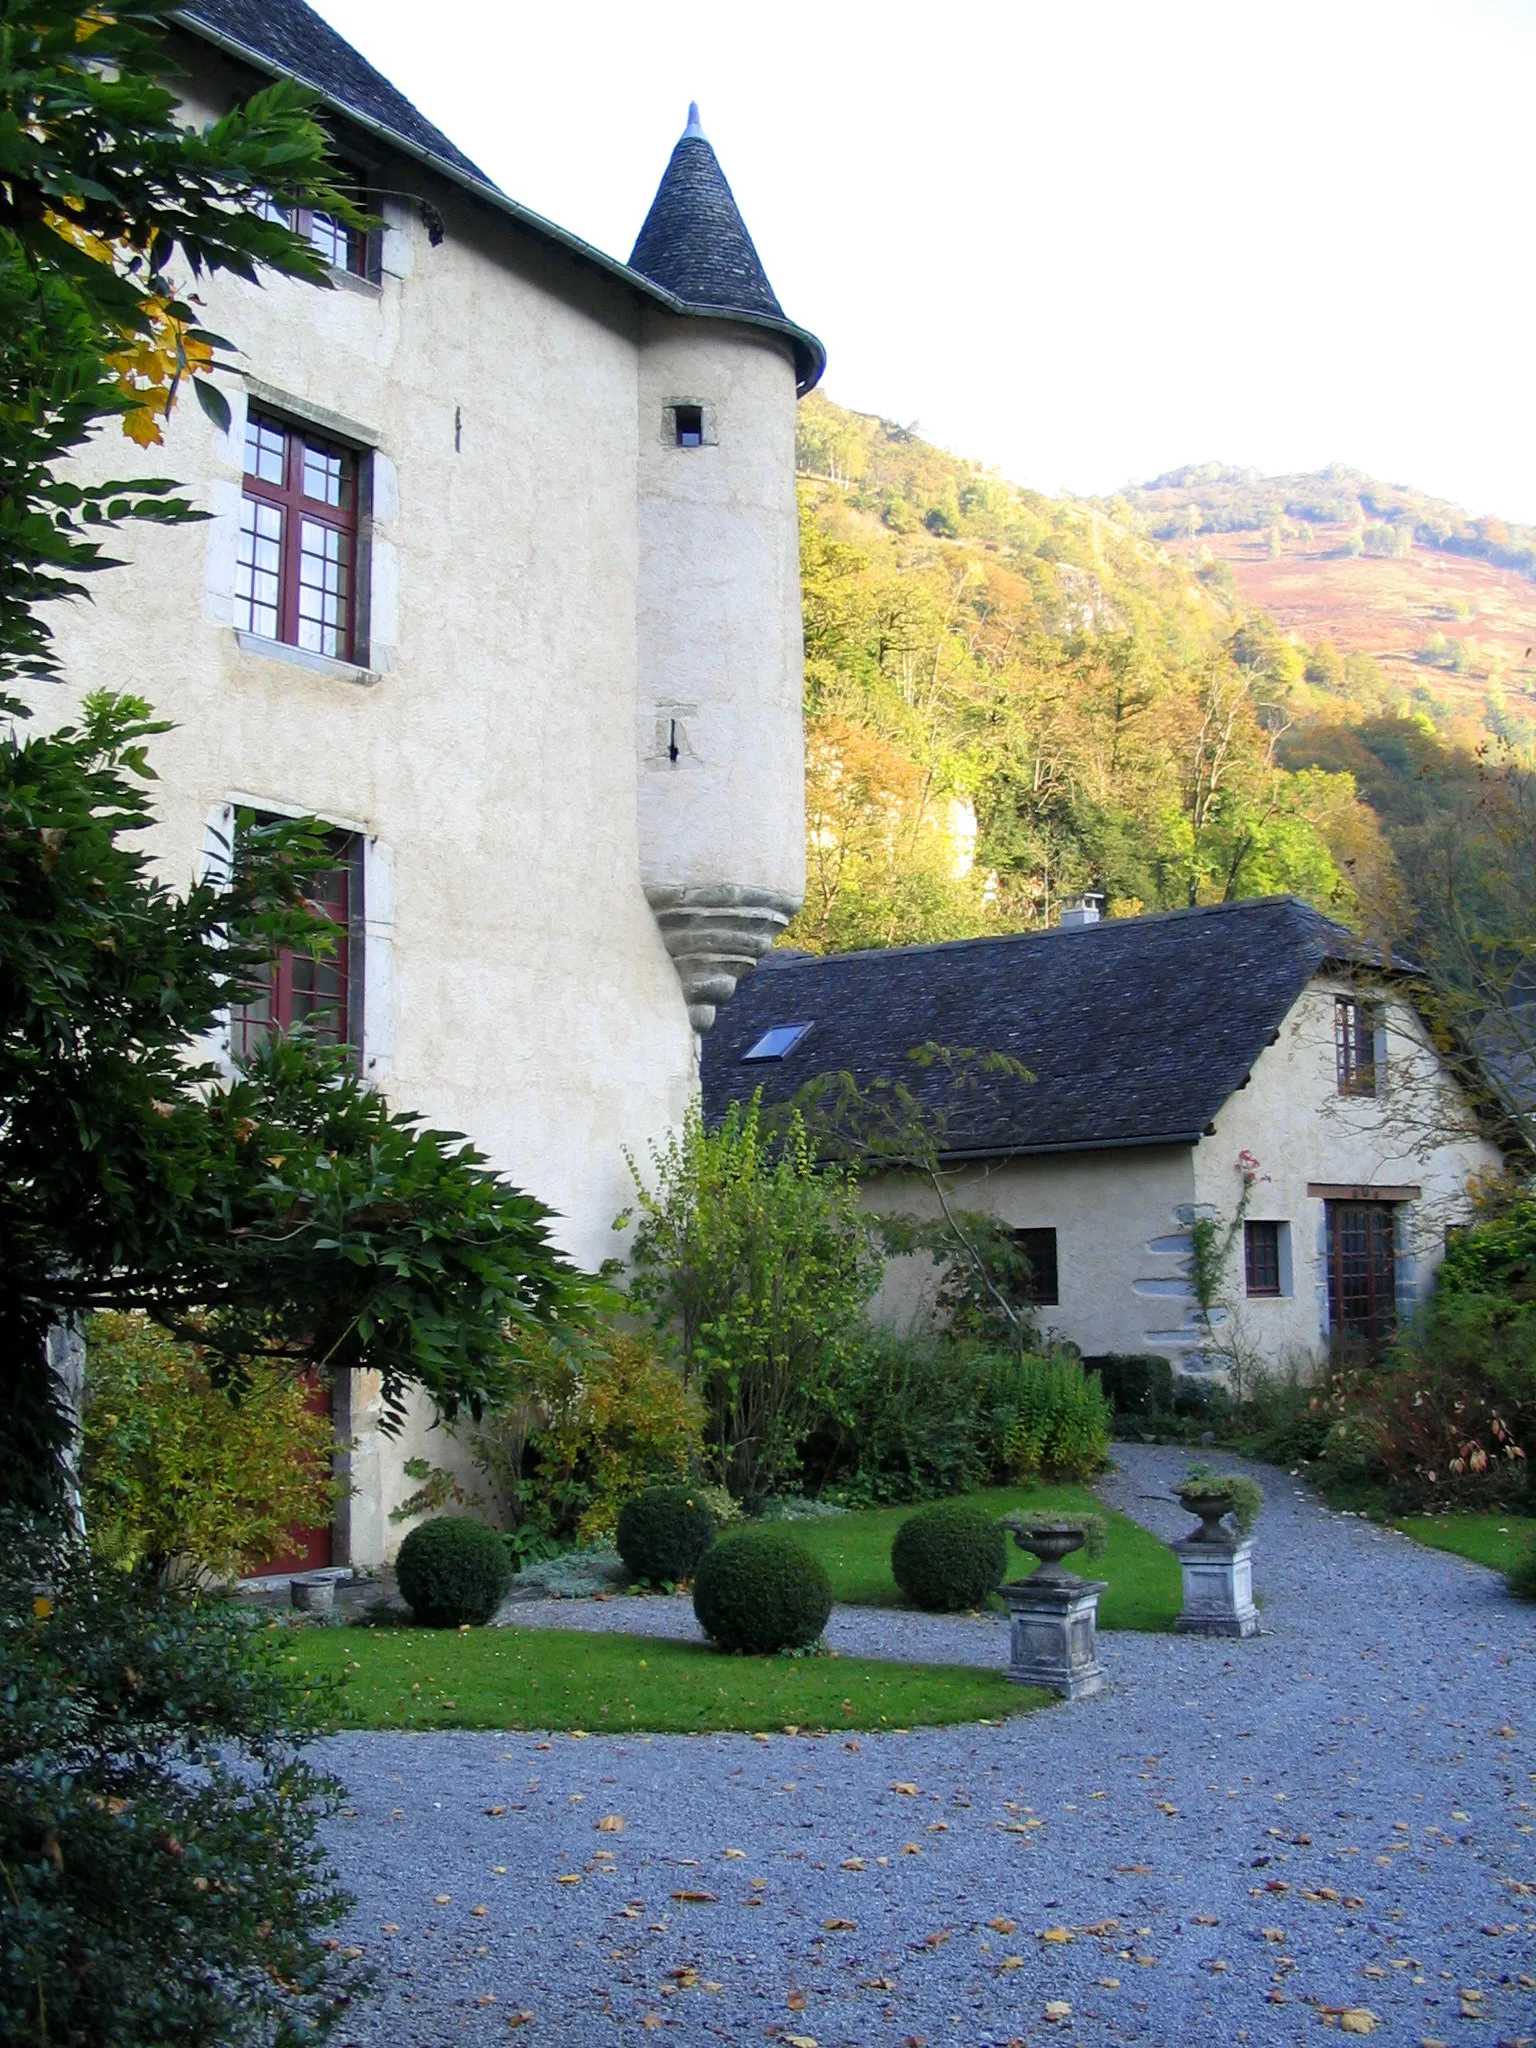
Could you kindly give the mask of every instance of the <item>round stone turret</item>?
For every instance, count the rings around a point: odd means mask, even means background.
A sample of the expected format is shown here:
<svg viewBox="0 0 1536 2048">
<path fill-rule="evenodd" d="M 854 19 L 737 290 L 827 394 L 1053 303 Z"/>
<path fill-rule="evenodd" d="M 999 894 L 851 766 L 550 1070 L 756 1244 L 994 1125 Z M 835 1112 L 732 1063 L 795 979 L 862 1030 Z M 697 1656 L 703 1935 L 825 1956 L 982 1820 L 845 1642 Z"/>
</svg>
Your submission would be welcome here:
<svg viewBox="0 0 1536 2048">
<path fill-rule="evenodd" d="M 649 305 L 643 317 L 639 396 L 638 741 L 640 756 L 639 832 L 642 880 L 700 1033 L 799 907 L 805 887 L 802 700 L 803 670 L 794 449 L 796 396 L 821 374 L 821 347 L 782 314 L 693 106 L 630 262 L 685 304 L 677 314 Z"/>
</svg>

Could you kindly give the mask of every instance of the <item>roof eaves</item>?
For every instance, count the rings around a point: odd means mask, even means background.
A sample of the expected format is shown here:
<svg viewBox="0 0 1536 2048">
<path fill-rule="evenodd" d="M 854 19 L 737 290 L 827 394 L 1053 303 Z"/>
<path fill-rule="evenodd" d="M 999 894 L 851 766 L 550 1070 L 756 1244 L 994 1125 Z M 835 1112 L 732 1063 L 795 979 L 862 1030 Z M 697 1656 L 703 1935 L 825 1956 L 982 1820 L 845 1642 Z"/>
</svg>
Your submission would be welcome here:
<svg viewBox="0 0 1536 2048">
<path fill-rule="evenodd" d="M 1040 1144 L 1014 1143 L 968 1149 L 944 1149 L 938 1156 L 941 1164 L 1002 1160 L 1013 1158 L 1072 1154 L 1110 1150 L 1143 1149 L 1171 1146 L 1191 1146 L 1201 1141 L 1204 1131 L 1178 1131 L 1169 1133 L 1124 1137 L 1100 1137 Z"/>
<path fill-rule="evenodd" d="M 473 176 L 307 77 L 290 72 L 250 46 L 201 20 L 191 8 L 174 8 L 171 17 L 188 32 L 271 77 L 294 77 L 326 106 L 395 151 L 412 158 L 441 177 L 579 259 L 590 264 L 646 299 L 684 317 L 727 320 L 784 335 L 795 351 L 799 395 L 813 388 L 825 368 L 825 349 L 818 339 L 792 322 L 723 308 L 701 307 L 687 303 L 649 278 L 515 201 L 488 180 Z"/>
</svg>

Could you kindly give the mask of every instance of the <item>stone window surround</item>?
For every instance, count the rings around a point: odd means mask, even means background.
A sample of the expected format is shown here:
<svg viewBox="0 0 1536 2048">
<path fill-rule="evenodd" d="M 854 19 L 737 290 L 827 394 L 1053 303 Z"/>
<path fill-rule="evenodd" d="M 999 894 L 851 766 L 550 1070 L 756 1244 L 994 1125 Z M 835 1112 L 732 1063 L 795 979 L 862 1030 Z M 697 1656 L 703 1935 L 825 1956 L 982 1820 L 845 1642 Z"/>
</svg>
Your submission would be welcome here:
<svg viewBox="0 0 1536 2048">
<path fill-rule="evenodd" d="M 681 448 L 677 440 L 677 412 L 680 407 L 698 409 L 701 417 L 701 447 L 718 446 L 718 433 L 715 409 L 701 398 L 678 395 L 665 400 L 660 411 L 659 438 L 664 446 L 678 453 L 694 454 L 699 451 L 692 448 Z"/>
<path fill-rule="evenodd" d="M 395 1003 L 393 853 L 367 822 L 346 816 L 330 807 L 237 790 L 211 809 L 205 822 L 204 876 L 213 880 L 228 875 L 236 814 L 243 810 L 284 818 L 316 817 L 333 830 L 357 837 L 362 852 L 363 938 L 360 1069 L 363 1080 L 375 1088 L 386 1085 L 392 1068 L 395 1045 Z M 228 1013 L 224 1014 L 204 1045 L 208 1056 L 227 1075 L 234 1074 Z"/>
<path fill-rule="evenodd" d="M 229 430 L 218 437 L 227 471 L 243 477 L 246 415 L 251 404 L 355 446 L 360 459 L 354 648 L 365 655 L 364 662 L 344 662 L 237 628 L 233 624 L 233 571 L 241 488 L 217 478 L 211 485 L 205 554 L 204 617 L 231 630 L 242 654 L 283 663 L 331 679 L 363 686 L 373 686 L 394 669 L 398 640 L 399 561 L 395 543 L 380 529 L 398 518 L 398 481 L 394 463 L 383 449 L 381 432 L 375 427 L 246 373 L 236 388 L 225 391 L 232 411 Z"/>
</svg>

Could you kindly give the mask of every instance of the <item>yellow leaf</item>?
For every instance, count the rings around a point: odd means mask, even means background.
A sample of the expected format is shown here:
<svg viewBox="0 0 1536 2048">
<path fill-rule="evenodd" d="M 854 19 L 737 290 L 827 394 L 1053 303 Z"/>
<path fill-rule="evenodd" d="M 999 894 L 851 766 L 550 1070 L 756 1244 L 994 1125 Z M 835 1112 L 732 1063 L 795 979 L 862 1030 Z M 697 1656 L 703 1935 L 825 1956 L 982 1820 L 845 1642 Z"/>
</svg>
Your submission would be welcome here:
<svg viewBox="0 0 1536 2048">
<path fill-rule="evenodd" d="M 798 1990 L 792 1990 L 787 1996 L 786 2003 L 787 2009 L 796 2012 L 804 2012 L 808 2007 L 808 1997 L 805 1992 Z"/>
<path fill-rule="evenodd" d="M 1048 2022 L 1061 2023 L 1072 2017 L 1072 2006 L 1065 2000 L 1049 2000 L 1044 2007 L 1044 2017 Z"/>
<path fill-rule="evenodd" d="M 439 1905 L 445 1905 L 451 1902 L 451 1895 L 444 1894 L 434 1895 L 434 1902 Z"/>
<path fill-rule="evenodd" d="M 900 1854 L 905 1855 L 917 1856 L 922 1854 L 920 1847 L 917 1844 L 908 1842 L 902 1845 Z"/>
<path fill-rule="evenodd" d="M 717 1903 L 717 1896 L 711 1892 L 700 1890 L 678 1890 L 672 1892 L 670 1896 L 675 1902 L 690 1903 Z"/>
<path fill-rule="evenodd" d="M 597 1830 L 606 1833 L 617 1833 L 623 1831 L 625 1823 L 622 1817 L 616 1814 L 610 1814 L 602 1817 L 597 1824 Z"/>
<path fill-rule="evenodd" d="M 823 1920 L 823 1928 L 827 1931 L 856 1931 L 856 1923 L 842 1918 L 832 1917 Z"/>
<path fill-rule="evenodd" d="M 1368 2035 L 1373 2031 L 1378 2023 L 1377 2016 L 1367 2009 L 1356 2008 L 1345 2010 L 1340 2017 L 1340 2030 L 1345 2033 L 1360 2035 Z"/>
<path fill-rule="evenodd" d="M 509 2028 L 516 2028 L 531 2022 L 535 2016 L 531 2010 L 520 2010 L 508 2016 L 507 2024 Z"/>
<path fill-rule="evenodd" d="M 987 1922 L 988 1927 L 999 1934 L 1010 1934 L 1016 1930 L 1017 1923 L 1013 1920 L 1005 1917 L 996 1917 Z"/>
<path fill-rule="evenodd" d="M 1009 1955 L 1000 1959 L 998 1969 L 1000 1973 L 1012 1972 L 1024 1967 L 1024 1957 L 1016 1955 Z"/>
<path fill-rule="evenodd" d="M 897 1794 L 904 1796 L 916 1796 L 920 1790 L 916 1783 L 901 1781 L 891 1783 L 890 1789 Z"/>
<path fill-rule="evenodd" d="M 863 1858 L 855 1856 L 843 1860 L 840 1867 L 846 1870 L 855 1871 L 861 1871 L 866 1867 Z"/>
<path fill-rule="evenodd" d="M 498 1804 L 486 1808 L 485 1812 L 488 1817 L 502 1817 L 506 1811 L 505 1805 Z"/>
<path fill-rule="evenodd" d="M 33 1601 L 33 1611 L 35 1619 L 44 1620 L 50 1617 L 53 1612 L 53 1601 L 46 1595 L 36 1595 Z"/>
<path fill-rule="evenodd" d="M 582 1881 L 580 1874 L 576 1873 L 565 1873 L 557 1877 L 557 1883 L 564 1886 L 577 1885 Z"/>
<path fill-rule="evenodd" d="M 1070 1943 L 1073 1938 L 1071 1931 L 1065 1927 L 1050 1927 L 1043 1931 L 1040 1937 L 1045 1943 L 1062 1944 Z"/>
<path fill-rule="evenodd" d="M 1118 1977 L 1102 1977 L 1095 1981 L 1101 1988 L 1112 1989 L 1120 1989 L 1120 1981 Z"/>
<path fill-rule="evenodd" d="M 484 1904 L 478 1904 L 471 1908 L 471 1917 L 487 1917 L 489 1908 Z"/>
</svg>

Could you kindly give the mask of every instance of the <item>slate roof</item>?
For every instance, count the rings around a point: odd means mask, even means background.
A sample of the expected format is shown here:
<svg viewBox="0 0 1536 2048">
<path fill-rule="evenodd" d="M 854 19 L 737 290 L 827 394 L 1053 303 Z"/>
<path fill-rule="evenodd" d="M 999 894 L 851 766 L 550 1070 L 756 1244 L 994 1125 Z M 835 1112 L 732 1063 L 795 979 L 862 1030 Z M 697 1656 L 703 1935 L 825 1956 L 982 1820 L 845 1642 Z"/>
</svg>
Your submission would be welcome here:
<svg viewBox="0 0 1536 2048">
<path fill-rule="evenodd" d="M 176 11 L 186 25 L 212 31 L 215 39 L 228 42 L 265 61 L 268 68 L 311 86 L 333 103 L 488 186 L 492 181 L 303 0 L 193 0 Z"/>
<path fill-rule="evenodd" d="M 181 25 L 273 76 L 293 76 L 309 86 L 329 106 L 435 168 L 535 233 L 673 311 L 711 318 L 728 318 L 782 333 L 794 350 L 798 388 L 803 394 L 818 381 L 826 364 L 821 342 L 785 316 L 767 280 L 711 147 L 691 128 L 676 148 L 635 249 L 654 248 L 644 263 L 623 264 L 513 201 L 303 0 L 189 0 L 171 11 Z"/>
<path fill-rule="evenodd" d="M 712 1120 L 761 1084 L 768 1104 L 787 1102 L 815 1074 L 848 1072 L 863 1090 L 879 1077 L 902 1078 L 942 1125 L 944 1150 L 950 1157 L 991 1156 L 1196 1142 L 1246 1076 L 1307 983 L 1326 963 L 1380 962 L 1365 942 L 1293 897 L 1272 897 L 1023 935 L 821 957 L 770 952 L 722 1010 L 702 1049 L 704 1112 Z M 943 1067 L 916 1065 L 907 1054 L 926 1044 L 1008 1054 L 1036 1076 L 1033 1082 L 977 1074 L 957 1090 Z M 782 1062 L 743 1062 L 743 1055 L 771 1025 L 799 1022 L 813 1027 Z"/>
</svg>

